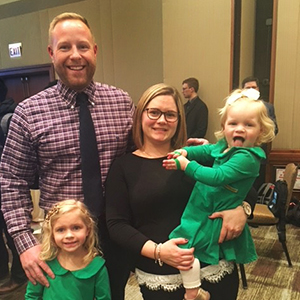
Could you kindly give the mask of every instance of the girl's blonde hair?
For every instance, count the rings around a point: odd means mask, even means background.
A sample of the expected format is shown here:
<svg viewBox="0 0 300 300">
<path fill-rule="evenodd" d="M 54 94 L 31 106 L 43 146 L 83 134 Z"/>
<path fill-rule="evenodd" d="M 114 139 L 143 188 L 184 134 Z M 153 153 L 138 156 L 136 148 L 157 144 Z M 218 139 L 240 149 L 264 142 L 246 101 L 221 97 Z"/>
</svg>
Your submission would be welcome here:
<svg viewBox="0 0 300 300">
<path fill-rule="evenodd" d="M 98 239 L 97 228 L 96 224 L 86 206 L 82 202 L 74 200 L 65 200 L 55 204 L 52 208 L 48 213 L 43 224 L 42 229 L 42 239 L 41 248 L 40 259 L 46 261 L 53 260 L 57 255 L 59 250 L 54 240 L 53 232 L 53 228 L 56 221 L 63 215 L 70 212 L 77 211 L 79 212 L 79 215 L 84 223 L 88 227 L 89 233 L 83 246 L 84 246 L 87 252 L 83 259 L 85 263 L 90 262 L 94 257 L 98 255 L 103 255 L 98 245 Z"/>
<path fill-rule="evenodd" d="M 140 149 L 144 146 L 144 136 L 142 128 L 142 115 L 147 106 L 155 97 L 163 95 L 170 95 L 174 100 L 179 114 L 177 128 L 175 133 L 171 140 L 171 145 L 173 149 L 181 148 L 186 142 L 187 138 L 185 117 L 182 99 L 178 91 L 173 87 L 163 83 L 159 83 L 150 87 L 144 92 L 139 101 L 136 108 L 133 123 L 133 139 L 137 148 Z"/>
<path fill-rule="evenodd" d="M 226 103 L 224 107 L 219 110 L 221 125 L 221 130 L 214 133 L 218 140 L 224 138 L 224 126 L 227 119 L 228 110 L 232 107 L 238 104 L 243 103 L 248 104 L 250 103 L 257 112 L 258 117 L 258 121 L 262 129 L 260 134 L 254 146 L 258 146 L 263 143 L 267 143 L 272 141 L 275 137 L 275 126 L 273 121 L 269 118 L 266 107 L 262 101 L 251 97 L 251 91 L 250 93 L 246 90 L 237 89 L 232 92 L 229 96 L 225 98 Z"/>
</svg>

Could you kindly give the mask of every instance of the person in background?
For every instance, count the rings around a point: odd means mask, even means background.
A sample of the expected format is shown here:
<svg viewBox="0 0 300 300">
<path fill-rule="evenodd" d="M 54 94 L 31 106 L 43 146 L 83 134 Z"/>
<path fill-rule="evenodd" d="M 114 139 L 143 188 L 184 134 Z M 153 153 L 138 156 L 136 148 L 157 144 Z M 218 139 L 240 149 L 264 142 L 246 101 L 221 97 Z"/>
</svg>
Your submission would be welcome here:
<svg viewBox="0 0 300 300">
<path fill-rule="evenodd" d="M 29 190 L 35 179 L 36 174 L 39 173 L 40 207 L 46 211 L 50 210 L 53 205 L 63 199 L 76 199 L 84 202 L 82 183 L 81 158 L 79 135 L 79 108 L 76 104 L 76 96 L 83 91 L 92 105 L 88 106 L 94 124 L 102 178 L 102 187 L 106 179 L 108 171 L 113 160 L 131 149 L 132 118 L 134 111 L 134 104 L 127 93 L 115 87 L 95 82 L 93 78 L 96 67 L 96 59 L 98 48 L 87 20 L 79 14 L 66 12 L 55 17 L 50 24 L 48 52 L 59 78 L 57 84 L 44 90 L 33 96 L 19 103 L 12 118 L 8 135 L 0 166 L 0 177 L 2 197 L 2 207 L 8 230 L 12 236 L 20 256 L 20 260 L 28 278 L 34 284 L 39 282 L 49 288 L 49 282 L 44 275 L 44 271 L 50 278 L 54 278 L 54 274 L 46 263 L 40 259 L 41 244 L 34 236 L 30 228 L 31 214 L 33 207 Z M 101 203 L 102 211 L 93 212 L 98 218 L 100 240 L 110 277 L 113 299 L 122 299 L 123 291 L 119 287 L 119 281 L 113 281 L 113 273 L 116 272 L 119 280 L 120 273 L 119 269 L 111 270 L 109 257 L 118 247 L 110 248 L 110 242 L 106 227 L 103 203 Z M 122 253 L 114 256 L 114 262 L 123 263 Z M 121 295 L 114 295 L 115 290 L 121 291 Z"/>
<path fill-rule="evenodd" d="M 45 300 L 62 299 L 68 299 L 79 300 L 83 299 L 88 300 L 111 300 L 109 281 L 104 259 L 102 258 L 98 243 L 97 226 L 87 208 L 82 202 L 73 200 L 64 200 L 56 204 L 51 208 L 46 217 L 42 227 L 42 237 L 40 259 L 48 264 L 55 275 L 55 278 L 47 277 L 50 283 L 50 287 L 46 288 L 40 284 L 34 285 L 29 281 L 25 296 L 25 300 L 36 300 L 41 299 Z"/>
<path fill-rule="evenodd" d="M 194 259 L 193 249 L 182 249 L 178 246 L 187 243 L 187 239 L 181 238 L 169 240 L 168 236 L 173 229 L 180 224 L 180 219 L 189 198 L 195 182 L 182 172 L 177 170 L 170 171 L 163 168 L 162 163 L 169 152 L 185 145 L 186 141 L 186 130 L 183 105 L 179 92 L 171 86 L 161 83 L 150 87 L 143 94 L 137 105 L 133 126 L 133 136 L 137 150 L 116 159 L 111 168 L 106 184 L 106 216 L 110 237 L 127 252 L 128 258 L 134 268 L 144 300 L 183 300 L 184 291 L 179 270 L 188 270 L 191 266 Z M 242 231 L 246 222 L 246 216 L 242 205 L 232 210 L 225 210 L 214 213 L 211 218 L 221 218 L 223 222 L 219 239 L 220 243 L 238 236 Z M 222 297 L 230 292 L 232 283 L 238 286 L 238 274 L 236 269 L 231 268 L 218 283 L 204 282 L 203 286 L 212 294 L 222 290 Z M 120 273 L 123 273 L 122 266 L 119 266 Z M 130 271 L 128 266 L 127 270 L 128 276 Z"/>
<path fill-rule="evenodd" d="M 13 99 L 11 98 L 7 98 L 7 94 L 8 90 L 6 85 L 4 81 L 0 78 L 0 123 L 2 119 L 6 114 L 9 114 L 9 118 L 6 120 L 4 120 L 7 124 L 3 124 L 3 120 L 2 122 L 0 128 L 0 158 L 2 154 L 2 153 L 5 143 L 8 129 L 10 120 L 11 119 L 11 115 L 14 111 L 17 105 Z M 3 130 L 3 126 L 7 129 L 5 133 Z"/>
<path fill-rule="evenodd" d="M 20 259 L 12 238 L 8 232 L 6 224 L 4 220 L 2 211 L 0 210 L 0 271 L 0 280 L 9 278 L 0 286 L 0 295 L 4 295 L 9 293 L 24 284 L 27 280 L 26 276 L 21 264 Z M 7 87 L 4 81 L 0 77 L 0 121 L 5 122 L 4 126 L 8 131 L 9 122 L 10 118 L 4 121 L 3 117 L 7 114 L 13 113 L 17 104 L 11 98 L 7 98 Z M 2 126 L 0 126 L 0 145 L 1 149 L 0 158 L 5 144 L 6 136 L 6 132 L 3 131 Z M 9 273 L 9 255 L 6 243 L 12 254 L 12 265 Z M 0 196 L 0 207 L 1 209 L 1 194 Z M 5 243 L 3 234 L 4 233 L 6 239 Z"/>
<path fill-rule="evenodd" d="M 208 109 L 206 105 L 199 97 L 197 93 L 199 88 L 199 81 L 195 78 L 187 78 L 182 83 L 182 91 L 184 98 L 188 100 L 184 105 L 184 109 L 185 113 L 187 130 L 187 138 L 204 138 L 207 131 L 208 121 Z"/>
<path fill-rule="evenodd" d="M 242 82 L 242 89 L 250 89 L 252 88 L 258 91 L 259 91 L 259 79 L 255 77 L 249 76 L 251 77 L 246 77 Z M 275 131 L 275 135 L 277 135 L 279 130 L 276 118 L 275 111 L 273 104 L 265 101 L 262 99 L 260 99 L 264 104 L 266 107 L 268 115 L 272 120 L 274 122 L 275 128 L 274 133 Z"/>
<path fill-rule="evenodd" d="M 208 217 L 214 212 L 226 209 L 231 209 L 244 204 L 243 202 L 258 174 L 261 159 L 265 157 L 265 152 L 258 146 L 264 142 L 271 142 L 274 137 L 274 124 L 268 116 L 264 104 L 258 100 L 259 94 L 256 90 L 236 90 L 227 97 L 225 106 L 220 110 L 221 122 L 221 130 L 215 133 L 219 141 L 215 144 L 178 149 L 168 155 L 168 159 L 163 161 L 163 166 L 169 170 L 182 170 L 187 175 L 196 181 L 192 194 L 181 218 L 181 224 L 171 232 L 170 238 L 183 237 L 189 241 L 182 248 L 194 248 L 195 257 L 193 268 L 187 271 L 181 271 L 183 282 L 186 289 L 185 300 L 208 300 L 210 297 L 209 293 L 201 288 L 199 260 L 203 264 L 210 265 L 203 269 L 206 277 L 209 269 L 213 270 L 220 260 L 242 264 L 249 263 L 257 259 L 254 243 L 247 225 L 241 235 L 233 240 L 218 245 L 218 240 L 222 223 L 222 219 L 212 220 Z M 237 296 L 237 288 L 232 284 L 232 294 L 226 294 L 226 299 L 234 300 Z M 213 167 L 207 167 L 202 164 L 213 161 Z"/>
<path fill-rule="evenodd" d="M 260 174 L 255 181 L 253 185 L 257 192 L 258 191 L 260 187 L 265 181 L 266 171 L 266 167 L 267 159 L 263 159 L 261 163 L 260 170 Z M 279 130 L 276 118 L 275 111 L 273 104 L 265 101 L 262 99 L 260 99 L 264 104 L 266 107 L 268 115 L 272 120 L 274 123 L 275 127 L 274 131 L 275 135 L 277 135 Z M 245 78 L 242 82 L 242 88 L 245 89 L 251 89 L 251 88 L 256 90 L 259 91 L 259 79 L 255 77 L 251 76 Z M 262 144 L 261 146 L 264 151 L 268 154 L 268 151 L 267 144 Z"/>
</svg>

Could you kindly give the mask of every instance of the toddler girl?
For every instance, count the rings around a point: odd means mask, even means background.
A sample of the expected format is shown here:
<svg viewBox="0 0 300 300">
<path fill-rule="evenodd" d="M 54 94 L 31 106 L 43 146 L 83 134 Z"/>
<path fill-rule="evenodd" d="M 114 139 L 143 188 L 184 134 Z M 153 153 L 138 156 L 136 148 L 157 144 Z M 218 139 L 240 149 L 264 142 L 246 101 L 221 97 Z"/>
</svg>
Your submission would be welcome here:
<svg viewBox="0 0 300 300">
<path fill-rule="evenodd" d="M 215 133 L 219 141 L 215 144 L 183 148 L 170 153 L 167 160 L 162 163 L 166 169 L 180 169 L 196 181 L 193 191 L 181 219 L 181 224 L 170 234 L 170 238 L 184 237 L 189 241 L 183 248 L 195 248 L 194 254 L 195 259 L 193 268 L 189 271 L 181 271 L 184 287 L 186 288 L 185 299 L 209 300 L 209 293 L 200 288 L 200 266 L 199 261 L 208 265 L 218 265 L 220 260 L 233 261 L 237 263 L 249 263 L 257 258 L 255 248 L 247 223 L 240 236 L 231 240 L 218 245 L 218 240 L 222 223 L 222 219 L 213 220 L 209 218 L 212 213 L 235 208 L 242 204 L 255 179 L 259 174 L 260 160 L 265 158 L 265 152 L 258 146 L 262 143 L 272 142 L 274 135 L 274 124 L 267 114 L 266 108 L 262 101 L 258 100 L 259 92 L 253 89 L 247 90 L 237 90 L 227 97 L 225 106 L 220 110 L 221 122 L 221 130 Z M 206 167 L 201 164 L 212 165 L 212 167 Z"/>
</svg>

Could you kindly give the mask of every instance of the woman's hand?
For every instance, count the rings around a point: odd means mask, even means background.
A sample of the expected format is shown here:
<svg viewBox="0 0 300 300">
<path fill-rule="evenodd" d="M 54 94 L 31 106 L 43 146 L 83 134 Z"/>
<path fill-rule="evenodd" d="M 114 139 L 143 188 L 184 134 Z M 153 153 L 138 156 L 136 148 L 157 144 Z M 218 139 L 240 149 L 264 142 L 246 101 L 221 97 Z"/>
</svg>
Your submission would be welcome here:
<svg viewBox="0 0 300 300">
<path fill-rule="evenodd" d="M 243 230 L 247 220 L 247 217 L 242 207 L 243 206 L 238 206 L 237 208 L 213 213 L 210 217 L 210 219 L 222 218 L 223 220 L 222 226 L 218 242 L 221 243 L 225 241 L 231 240 L 239 236 Z"/>
<path fill-rule="evenodd" d="M 187 141 L 187 146 L 191 146 L 202 145 L 209 144 L 209 141 L 203 138 L 189 138 Z"/>
<path fill-rule="evenodd" d="M 178 245 L 185 244 L 187 243 L 187 240 L 183 238 L 175 238 L 177 239 L 172 239 L 167 241 L 161 245 L 160 254 L 160 259 L 165 263 L 171 266 L 180 270 L 189 270 L 192 266 L 194 259 L 194 254 L 193 256 L 194 248 L 186 249 L 179 248 Z"/>
</svg>

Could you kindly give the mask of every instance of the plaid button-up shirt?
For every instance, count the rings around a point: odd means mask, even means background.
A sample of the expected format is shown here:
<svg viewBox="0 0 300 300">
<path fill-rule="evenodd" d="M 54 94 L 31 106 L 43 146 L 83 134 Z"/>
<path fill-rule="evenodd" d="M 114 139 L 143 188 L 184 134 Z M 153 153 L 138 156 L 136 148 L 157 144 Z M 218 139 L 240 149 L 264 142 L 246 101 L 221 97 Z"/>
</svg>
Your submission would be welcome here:
<svg viewBox="0 0 300 300">
<path fill-rule="evenodd" d="M 75 107 L 76 92 L 67 88 L 59 81 L 57 85 L 47 89 L 21 102 L 16 109 L 11 122 L 8 136 L 0 164 L 0 179 L 2 199 L 2 208 L 10 234 L 14 239 L 19 254 L 38 243 L 30 230 L 31 212 L 33 208 L 29 188 L 33 183 L 37 171 L 40 177 L 39 184 L 41 192 L 40 207 L 48 211 L 55 202 L 67 199 L 75 199 L 83 201 L 80 151 L 79 140 L 79 107 Z M 132 121 L 134 106 L 128 94 L 121 90 L 107 85 L 92 82 L 84 91 L 95 105 L 89 105 L 95 128 L 100 159 L 102 182 L 105 182 L 110 165 L 115 158 L 125 153 L 132 145 L 131 139 Z"/>
</svg>

